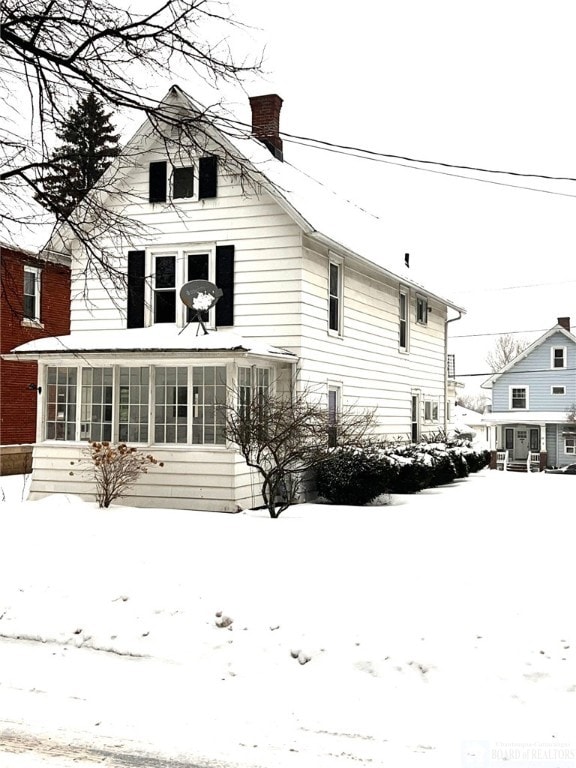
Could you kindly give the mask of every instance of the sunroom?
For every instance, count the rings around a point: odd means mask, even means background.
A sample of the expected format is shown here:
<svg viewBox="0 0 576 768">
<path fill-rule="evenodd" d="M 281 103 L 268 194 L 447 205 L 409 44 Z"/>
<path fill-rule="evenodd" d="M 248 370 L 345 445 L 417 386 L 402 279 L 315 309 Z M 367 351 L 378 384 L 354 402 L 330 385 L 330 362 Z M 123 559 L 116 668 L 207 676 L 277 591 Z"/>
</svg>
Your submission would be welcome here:
<svg viewBox="0 0 576 768">
<path fill-rule="evenodd" d="M 148 328 L 93 332 L 77 332 L 67 336 L 42 339 L 16 348 L 11 355 L 20 360 L 39 361 L 37 438 L 33 453 L 32 500 L 53 493 L 74 493 L 86 499 L 95 498 L 87 475 L 74 470 L 90 441 L 124 442 L 153 454 L 165 466 L 153 469 L 140 479 L 125 502 L 137 506 L 229 511 L 260 503 L 258 479 L 252 475 L 235 448 L 226 441 L 225 406 L 233 398 L 247 402 L 254 392 L 291 390 L 297 356 L 287 351 L 222 330 L 200 336 L 167 324 Z"/>
</svg>

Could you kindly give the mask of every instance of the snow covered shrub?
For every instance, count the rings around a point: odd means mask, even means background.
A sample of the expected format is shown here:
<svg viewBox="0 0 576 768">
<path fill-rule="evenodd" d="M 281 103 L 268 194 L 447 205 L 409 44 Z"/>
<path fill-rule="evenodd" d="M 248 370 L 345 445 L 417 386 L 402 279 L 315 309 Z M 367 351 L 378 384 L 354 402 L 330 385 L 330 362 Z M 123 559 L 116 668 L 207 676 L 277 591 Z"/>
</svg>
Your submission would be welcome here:
<svg viewBox="0 0 576 768">
<path fill-rule="evenodd" d="M 462 454 L 467 463 L 470 473 L 477 472 L 489 465 L 490 457 L 490 452 L 486 450 L 478 451 L 472 449 Z"/>
<path fill-rule="evenodd" d="M 390 491 L 394 493 L 405 494 L 416 493 L 432 485 L 432 479 L 434 475 L 432 464 L 424 463 L 421 459 L 415 458 L 412 462 L 401 463 L 397 467 L 397 471 L 391 483 Z"/>
<path fill-rule="evenodd" d="M 365 505 L 380 495 L 389 491 L 396 469 L 389 459 L 377 451 L 371 449 L 349 448 L 342 448 L 332 452 L 330 456 L 318 467 L 316 477 L 317 490 L 319 494 L 334 504 Z"/>
<path fill-rule="evenodd" d="M 145 454 L 133 447 L 129 447 L 124 443 L 112 444 L 106 441 L 90 443 L 85 452 L 86 458 L 80 461 L 81 465 L 90 474 L 96 485 L 96 499 L 100 508 L 108 508 L 113 501 L 126 495 L 129 490 L 136 482 L 141 475 L 147 473 L 149 467 L 155 465 L 163 468 L 163 464 L 149 454 Z"/>
<path fill-rule="evenodd" d="M 448 450 L 456 472 L 456 477 L 460 479 L 468 477 L 470 470 L 467 462 L 460 448 L 449 448 Z"/>
<path fill-rule="evenodd" d="M 440 451 L 436 454 L 432 454 L 432 462 L 431 485 L 435 486 L 447 484 L 453 482 L 457 475 L 456 467 L 449 453 L 444 451 Z"/>
</svg>

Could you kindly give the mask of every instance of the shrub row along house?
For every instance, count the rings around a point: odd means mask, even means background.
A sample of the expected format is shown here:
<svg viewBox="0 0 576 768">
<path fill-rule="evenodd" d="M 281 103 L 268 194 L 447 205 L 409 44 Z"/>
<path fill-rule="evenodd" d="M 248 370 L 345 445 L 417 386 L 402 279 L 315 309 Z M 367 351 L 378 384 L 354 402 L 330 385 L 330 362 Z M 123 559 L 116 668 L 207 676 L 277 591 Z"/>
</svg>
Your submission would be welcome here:
<svg viewBox="0 0 576 768">
<path fill-rule="evenodd" d="M 86 493 L 86 485 L 68 470 L 88 440 L 118 440 L 151 447 L 165 468 L 149 474 L 134 488 L 131 504 L 227 511 L 259 503 L 259 485 L 226 437 L 221 406 L 228 397 L 250 398 L 252 392 L 309 387 L 324 401 L 331 419 L 344 406 L 374 409 L 381 434 L 412 439 L 444 427 L 447 383 L 446 346 L 448 324 L 464 310 L 414 281 L 402 254 L 388 253 L 383 222 L 338 198 L 321 185 L 283 161 L 279 117 L 282 101 L 276 94 L 251 98 L 253 135 L 230 137 L 211 123 L 205 128 L 209 139 L 191 143 L 187 151 L 173 142 L 175 126 L 168 126 L 163 137 L 146 121 L 102 178 L 101 185 L 110 187 L 101 204 L 106 210 L 121 212 L 141 228 L 125 248 L 111 240 L 108 253 L 118 271 L 127 275 L 126 286 L 88 272 L 86 251 L 63 226 L 53 246 L 68 253 L 72 264 L 71 334 L 21 345 L 12 355 L 20 360 L 38 360 L 41 390 L 31 498 L 54 492 Z M 179 297 L 183 284 L 196 279 L 212 281 L 224 294 L 204 318 L 207 335 Z M 172 87 L 163 102 L 190 124 L 206 115 L 179 87 Z"/>
<path fill-rule="evenodd" d="M 576 405 L 576 336 L 570 332 L 570 317 L 559 317 L 557 323 L 500 371 L 492 375 L 482 386 L 492 389 L 492 413 L 484 415 L 484 422 L 491 426 L 491 448 L 498 451 L 509 467 L 531 465 L 535 470 L 550 466 L 563 466 L 576 462 L 576 424 L 567 418 Z"/>
</svg>

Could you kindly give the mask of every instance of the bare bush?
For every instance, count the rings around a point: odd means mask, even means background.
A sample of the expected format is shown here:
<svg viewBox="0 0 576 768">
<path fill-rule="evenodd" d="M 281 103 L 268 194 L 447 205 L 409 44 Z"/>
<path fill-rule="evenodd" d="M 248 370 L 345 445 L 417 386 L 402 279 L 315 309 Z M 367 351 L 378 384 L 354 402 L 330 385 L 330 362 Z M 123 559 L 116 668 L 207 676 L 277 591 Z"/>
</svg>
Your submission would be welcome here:
<svg viewBox="0 0 576 768">
<path fill-rule="evenodd" d="M 79 463 L 82 470 L 90 474 L 96 485 L 96 499 L 100 508 L 108 508 L 113 501 L 126 495 L 142 474 L 146 474 L 150 466 L 165 466 L 154 457 L 124 443 L 112 444 L 106 441 L 92 442 L 86 450 L 86 457 L 78 462 L 71 462 L 71 464 Z"/>
</svg>

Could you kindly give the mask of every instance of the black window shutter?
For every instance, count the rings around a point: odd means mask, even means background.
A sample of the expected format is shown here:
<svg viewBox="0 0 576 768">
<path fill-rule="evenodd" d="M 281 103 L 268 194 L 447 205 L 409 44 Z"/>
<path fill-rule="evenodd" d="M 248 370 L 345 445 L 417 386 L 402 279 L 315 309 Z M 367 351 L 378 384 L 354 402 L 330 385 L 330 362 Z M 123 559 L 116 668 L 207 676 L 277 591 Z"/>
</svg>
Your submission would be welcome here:
<svg viewBox="0 0 576 768">
<path fill-rule="evenodd" d="M 188 254 L 188 280 L 208 280 L 209 274 L 209 258 L 208 254 Z M 187 322 L 191 322 L 196 313 L 189 307 L 187 309 Z M 208 313 L 202 313 L 202 318 L 204 322 L 208 322 Z"/>
<path fill-rule="evenodd" d="M 199 159 L 199 199 L 209 198 L 213 198 L 217 196 L 217 156 L 206 156 Z"/>
<path fill-rule="evenodd" d="M 159 161 L 149 163 L 149 202 L 153 203 L 166 202 L 167 172 L 167 165 L 166 161 Z"/>
<path fill-rule="evenodd" d="M 144 294 L 145 282 L 145 251 L 128 251 L 128 265 L 127 278 L 128 282 L 127 301 L 127 328 L 139 328 L 144 327 L 144 304 L 145 298 Z"/>
<path fill-rule="evenodd" d="M 223 290 L 223 295 L 216 305 L 216 326 L 232 326 L 234 323 L 234 265 L 235 245 L 216 246 L 216 285 Z"/>
</svg>

